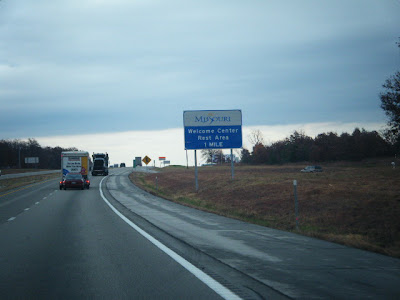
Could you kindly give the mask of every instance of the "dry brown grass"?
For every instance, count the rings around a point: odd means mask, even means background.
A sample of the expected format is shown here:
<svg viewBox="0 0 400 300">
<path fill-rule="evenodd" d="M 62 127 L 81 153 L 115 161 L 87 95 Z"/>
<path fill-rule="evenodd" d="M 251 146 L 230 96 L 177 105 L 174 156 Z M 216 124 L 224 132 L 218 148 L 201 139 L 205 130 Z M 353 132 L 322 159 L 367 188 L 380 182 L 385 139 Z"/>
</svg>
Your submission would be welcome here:
<svg viewBox="0 0 400 300">
<path fill-rule="evenodd" d="M 5 169 L 1 169 L 2 173 L 2 175 L 13 174 L 25 173 L 30 172 L 47 171 L 51 171 L 47 169 L 17 169 L 7 168 Z"/>
<path fill-rule="evenodd" d="M 16 178 L 4 179 L 0 180 L 0 195 L 10 190 L 18 188 L 32 184 L 60 177 L 60 173 L 53 173 L 51 174 L 39 175 Z"/>
<path fill-rule="evenodd" d="M 130 177 L 135 184 L 153 193 L 170 200 L 231 217 L 283 230 L 295 231 L 294 198 L 293 180 L 297 180 L 300 218 L 300 233 L 352 246 L 393 256 L 400 257 L 400 169 L 391 169 L 389 160 L 356 163 L 339 163 L 323 165 L 324 173 L 306 174 L 298 172 L 304 165 L 297 164 L 281 166 L 235 166 L 235 181 L 230 180 L 230 170 L 229 166 L 199 168 L 199 191 L 195 193 L 194 168 L 189 169 L 172 167 L 163 169 L 159 174 L 146 174 L 133 173 Z M 158 191 L 155 187 L 155 176 L 158 176 Z"/>
</svg>

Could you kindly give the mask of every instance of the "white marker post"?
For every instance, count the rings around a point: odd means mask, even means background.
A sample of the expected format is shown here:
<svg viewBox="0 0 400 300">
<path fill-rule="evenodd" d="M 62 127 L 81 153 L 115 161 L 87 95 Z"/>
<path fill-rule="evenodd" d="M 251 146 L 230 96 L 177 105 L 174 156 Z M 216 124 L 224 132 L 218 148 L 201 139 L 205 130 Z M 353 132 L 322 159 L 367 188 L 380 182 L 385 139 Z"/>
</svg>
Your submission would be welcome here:
<svg viewBox="0 0 400 300">
<path fill-rule="evenodd" d="M 297 189 L 297 180 L 294 180 L 293 182 L 294 188 L 295 204 L 295 209 L 296 225 L 296 230 L 300 229 L 299 228 L 299 223 L 298 210 L 298 206 Z"/>
</svg>

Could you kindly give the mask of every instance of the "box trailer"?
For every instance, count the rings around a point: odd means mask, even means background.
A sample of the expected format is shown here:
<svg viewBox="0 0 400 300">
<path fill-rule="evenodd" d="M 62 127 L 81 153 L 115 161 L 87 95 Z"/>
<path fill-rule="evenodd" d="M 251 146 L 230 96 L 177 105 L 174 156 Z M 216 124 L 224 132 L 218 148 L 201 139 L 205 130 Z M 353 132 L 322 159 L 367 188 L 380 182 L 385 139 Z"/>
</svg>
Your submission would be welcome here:
<svg viewBox="0 0 400 300">
<path fill-rule="evenodd" d="M 88 175 L 90 167 L 90 157 L 88 152 L 84 151 L 66 151 L 61 153 L 61 170 L 63 180 L 67 173 L 81 173 L 84 178 L 88 180 Z"/>
</svg>

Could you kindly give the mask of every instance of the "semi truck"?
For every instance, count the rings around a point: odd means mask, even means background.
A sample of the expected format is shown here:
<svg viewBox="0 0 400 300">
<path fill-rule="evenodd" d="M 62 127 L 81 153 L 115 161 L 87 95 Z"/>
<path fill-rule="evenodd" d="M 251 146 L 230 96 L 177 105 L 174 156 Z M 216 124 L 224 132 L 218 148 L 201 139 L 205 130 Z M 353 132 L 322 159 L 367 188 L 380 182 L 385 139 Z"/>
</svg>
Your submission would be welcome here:
<svg viewBox="0 0 400 300">
<path fill-rule="evenodd" d="M 134 161 L 133 162 L 134 169 L 136 166 L 142 166 L 142 158 L 140 157 L 135 157 Z"/>
<path fill-rule="evenodd" d="M 93 158 L 93 162 L 92 175 L 94 176 L 98 175 L 102 175 L 107 176 L 108 174 L 109 157 L 107 153 L 93 153 L 92 158 Z"/>
<path fill-rule="evenodd" d="M 84 151 L 65 151 L 61 153 L 61 165 L 62 179 L 64 180 L 65 176 L 69 173 L 80 173 L 87 181 L 90 165 L 90 157 L 88 152 Z"/>
</svg>

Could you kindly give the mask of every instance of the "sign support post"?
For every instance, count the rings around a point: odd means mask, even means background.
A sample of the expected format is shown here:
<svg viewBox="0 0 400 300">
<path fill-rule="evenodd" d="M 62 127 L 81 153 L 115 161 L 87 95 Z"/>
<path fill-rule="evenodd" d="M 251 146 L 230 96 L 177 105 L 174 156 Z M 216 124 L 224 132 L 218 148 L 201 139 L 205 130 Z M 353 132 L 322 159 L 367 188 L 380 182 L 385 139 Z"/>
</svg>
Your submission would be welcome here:
<svg viewBox="0 0 400 300">
<path fill-rule="evenodd" d="M 142 161 L 146 164 L 146 169 L 148 173 L 149 170 L 149 166 L 147 165 L 151 162 L 151 158 L 150 158 L 146 155 L 143 159 Z"/>
<path fill-rule="evenodd" d="M 231 151 L 231 177 L 233 181 L 234 179 L 234 168 L 233 153 L 233 149 L 229 150 Z"/>
<path fill-rule="evenodd" d="M 198 183 L 198 174 L 197 159 L 197 150 L 194 150 L 195 162 L 195 182 L 196 192 L 197 192 L 199 188 Z"/>
</svg>

